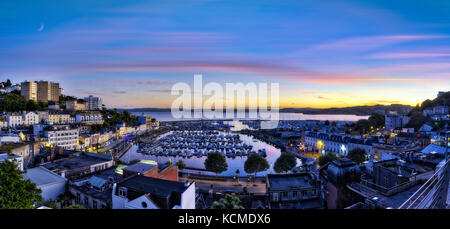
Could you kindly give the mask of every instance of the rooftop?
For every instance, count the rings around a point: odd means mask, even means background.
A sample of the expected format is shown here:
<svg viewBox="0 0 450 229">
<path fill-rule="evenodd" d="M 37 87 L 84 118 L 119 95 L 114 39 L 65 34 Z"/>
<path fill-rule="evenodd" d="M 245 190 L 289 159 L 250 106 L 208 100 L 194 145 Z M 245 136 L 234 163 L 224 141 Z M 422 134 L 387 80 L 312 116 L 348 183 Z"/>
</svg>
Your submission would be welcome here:
<svg viewBox="0 0 450 229">
<path fill-rule="evenodd" d="M 113 159 L 109 156 L 84 152 L 80 155 L 76 157 L 67 158 L 52 162 L 41 165 L 50 170 L 56 170 L 54 169 L 63 170 L 71 170 L 85 167 L 96 164 L 101 163 L 112 160 Z"/>
<path fill-rule="evenodd" d="M 314 179 L 310 173 L 299 173 L 295 174 L 277 174 L 275 175 L 271 174 L 267 175 L 270 188 L 271 191 L 275 191 L 280 190 L 278 191 L 289 190 L 295 190 L 307 188 L 313 188 L 315 187 L 314 183 Z"/>
<path fill-rule="evenodd" d="M 37 168 L 28 169 L 24 175 L 25 178 L 30 180 L 38 186 L 42 186 L 49 185 L 55 183 L 65 182 L 67 180 L 66 179 L 54 173 L 43 167 L 35 167 Z"/>
<path fill-rule="evenodd" d="M 123 170 L 138 173 L 144 173 L 156 167 L 158 167 L 158 165 L 149 164 L 138 162 L 138 163 L 128 166 L 124 168 L 123 169 Z"/>
<path fill-rule="evenodd" d="M 127 188 L 143 194 L 149 193 L 152 195 L 163 197 L 169 197 L 173 193 L 183 193 L 187 190 L 188 186 L 185 185 L 185 183 L 153 178 L 144 176 L 138 175 L 122 181 L 118 183 L 118 187 L 125 187 Z"/>
</svg>

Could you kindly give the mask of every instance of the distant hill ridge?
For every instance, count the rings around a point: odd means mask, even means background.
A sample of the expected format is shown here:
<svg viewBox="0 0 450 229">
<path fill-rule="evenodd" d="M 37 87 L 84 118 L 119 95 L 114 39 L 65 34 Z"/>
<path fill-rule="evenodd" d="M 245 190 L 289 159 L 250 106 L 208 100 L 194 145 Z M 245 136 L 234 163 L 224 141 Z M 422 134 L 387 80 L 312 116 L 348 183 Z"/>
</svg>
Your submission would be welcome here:
<svg viewBox="0 0 450 229">
<path fill-rule="evenodd" d="M 413 107 L 409 105 L 395 104 L 390 105 L 381 105 L 363 106 L 359 106 L 339 108 L 322 108 L 324 109 L 318 108 L 284 108 L 280 109 L 280 112 L 285 113 L 293 113 L 314 114 L 342 114 L 365 115 L 370 115 L 378 111 L 383 110 L 387 112 L 391 111 L 395 111 L 402 114 L 407 114 Z M 116 109 L 119 110 L 126 110 L 130 112 L 139 112 L 143 113 L 148 112 L 169 112 L 172 110 L 169 108 L 134 108 L 132 109 Z"/>
</svg>

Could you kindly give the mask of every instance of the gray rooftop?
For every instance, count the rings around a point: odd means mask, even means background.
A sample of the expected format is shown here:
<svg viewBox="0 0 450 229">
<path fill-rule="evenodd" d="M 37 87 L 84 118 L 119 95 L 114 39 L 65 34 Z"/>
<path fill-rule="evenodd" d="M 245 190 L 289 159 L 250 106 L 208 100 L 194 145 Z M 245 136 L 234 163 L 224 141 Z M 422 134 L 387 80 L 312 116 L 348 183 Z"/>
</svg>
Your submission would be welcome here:
<svg viewBox="0 0 450 229">
<path fill-rule="evenodd" d="M 41 165 L 44 167 L 52 171 L 56 169 L 64 171 L 65 170 L 72 170 L 74 169 L 81 168 L 89 166 L 106 162 L 112 160 L 112 158 L 108 156 L 102 155 L 98 155 L 84 152 L 84 153 L 76 157 L 68 158 L 63 159 L 48 163 Z"/>
<path fill-rule="evenodd" d="M 28 169 L 24 175 L 25 179 L 29 179 L 30 180 L 38 186 L 42 186 L 49 185 L 55 183 L 64 182 L 67 180 L 66 179 L 42 167 L 35 167 L 37 168 Z"/>
<path fill-rule="evenodd" d="M 268 181 L 270 186 L 270 190 L 273 191 L 296 190 L 308 188 L 314 188 L 315 186 L 313 182 L 314 182 L 309 173 L 300 173 L 296 174 L 284 174 L 286 175 L 280 174 L 275 175 L 269 174 L 268 177 Z"/>
<path fill-rule="evenodd" d="M 138 162 L 138 163 L 128 166 L 124 168 L 123 169 L 123 170 L 138 173 L 144 173 L 156 167 L 158 167 L 157 165 L 142 163 Z"/>
</svg>

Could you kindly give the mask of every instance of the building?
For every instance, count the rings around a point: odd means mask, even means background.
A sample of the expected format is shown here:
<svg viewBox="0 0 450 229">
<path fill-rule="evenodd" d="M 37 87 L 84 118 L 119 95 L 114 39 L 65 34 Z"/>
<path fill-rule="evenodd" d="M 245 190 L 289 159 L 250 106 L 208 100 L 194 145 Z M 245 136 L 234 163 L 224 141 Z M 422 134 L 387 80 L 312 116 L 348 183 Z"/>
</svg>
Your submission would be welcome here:
<svg viewBox="0 0 450 229">
<path fill-rule="evenodd" d="M 56 147 L 60 147 L 64 149 L 69 149 L 74 150 L 79 148 L 79 133 L 78 129 L 73 129 L 68 126 L 50 126 L 45 130 L 44 134 L 47 139 L 48 137 L 48 142 L 51 146 Z"/>
<path fill-rule="evenodd" d="M 391 112 L 385 116 L 385 129 L 389 131 L 392 131 L 396 129 L 400 129 L 406 126 L 410 120 L 408 116 L 404 115 L 401 115 L 394 113 Z"/>
<path fill-rule="evenodd" d="M 195 182 L 187 183 L 171 181 L 153 178 L 141 175 L 136 175 L 127 178 L 113 185 L 112 206 L 113 209 L 195 209 Z"/>
<path fill-rule="evenodd" d="M 0 134 L 0 145 L 2 145 L 6 143 L 17 143 L 21 142 L 22 139 L 21 138 L 18 134 Z"/>
<path fill-rule="evenodd" d="M 0 117 L 0 128 L 8 128 L 8 119 L 5 117 Z"/>
<path fill-rule="evenodd" d="M 38 101 L 37 84 L 36 82 L 35 82 L 26 81 L 21 83 L 21 94 L 27 101 L 29 100 Z"/>
<path fill-rule="evenodd" d="M 48 101 L 48 110 L 54 110 L 56 111 L 61 110 L 61 105 L 57 102 L 50 101 L 49 103 Z"/>
<path fill-rule="evenodd" d="M 70 100 L 66 102 L 66 110 L 69 111 L 83 111 L 88 110 L 88 103 L 86 101 L 82 100 Z"/>
<path fill-rule="evenodd" d="M 30 164 L 33 160 L 34 156 L 39 153 L 39 143 L 32 142 L 28 142 L 22 143 L 16 142 L 4 143 L 3 145 L 3 141 L 1 147 L 0 145 L 0 150 L 3 151 L 8 151 L 16 155 L 21 156 L 24 162 L 24 168 L 27 168 L 29 163 Z"/>
<path fill-rule="evenodd" d="M 69 124 L 73 123 L 72 119 L 70 114 L 66 112 L 62 112 L 54 111 L 48 113 L 48 117 L 47 122 L 53 124 Z"/>
<path fill-rule="evenodd" d="M 85 101 L 87 102 L 88 106 L 88 110 L 101 110 L 102 108 L 103 102 L 101 98 L 90 95 L 91 96 L 85 97 Z"/>
<path fill-rule="evenodd" d="M 13 154 L 10 154 L 6 152 L 0 152 L 0 163 L 4 163 L 6 159 L 7 160 L 15 160 L 19 169 L 22 171 L 24 170 L 23 159 L 21 156 Z"/>
<path fill-rule="evenodd" d="M 59 101 L 59 83 L 50 82 L 46 81 L 42 81 L 34 82 L 26 81 L 21 83 L 21 94 L 26 100 L 30 100 L 44 102 L 54 101 L 55 102 Z"/>
<path fill-rule="evenodd" d="M 437 106 L 433 107 L 433 114 L 436 115 L 445 115 L 449 114 L 449 107 L 447 106 Z"/>
<path fill-rule="evenodd" d="M 433 170 L 430 168 L 425 168 L 417 164 L 409 163 L 402 160 L 396 159 L 392 159 L 376 162 L 374 163 L 373 168 L 372 174 L 373 180 L 372 180 L 375 185 L 373 188 L 378 190 L 384 193 L 390 189 L 394 188 L 409 182 L 416 182 L 420 180 L 425 180 L 429 178 L 433 175 Z"/>
<path fill-rule="evenodd" d="M 38 101 L 45 102 L 51 102 L 49 101 L 58 102 L 59 100 L 59 83 L 50 82 L 46 81 L 41 81 L 37 82 L 37 95 Z"/>
<path fill-rule="evenodd" d="M 80 112 L 75 115 L 75 122 L 77 123 L 81 123 L 87 125 L 92 125 L 96 124 L 101 125 L 104 123 L 102 114 L 99 112 L 95 112 Z"/>
<path fill-rule="evenodd" d="M 331 153 L 343 156 L 348 154 L 352 150 L 358 148 L 365 150 L 366 154 L 373 154 L 373 144 L 375 140 L 371 138 L 362 139 L 343 135 L 330 134 L 324 133 L 319 133 L 311 131 L 307 131 L 305 134 L 305 146 L 311 151 L 317 151 L 322 154 L 327 153 Z"/>
<path fill-rule="evenodd" d="M 449 93 L 450 91 L 444 92 L 446 91 L 439 91 L 437 97 L 440 97 L 447 93 Z"/>
<path fill-rule="evenodd" d="M 268 174 L 266 177 L 266 188 L 269 201 L 269 207 L 272 209 L 311 209 L 322 208 L 320 197 L 320 182 L 314 173 L 299 173 L 297 174 Z"/>
<path fill-rule="evenodd" d="M 38 113 L 34 112 L 25 112 L 24 110 L 23 115 L 23 125 L 28 126 L 30 126 L 41 123 L 40 122 L 40 119 Z"/>
<path fill-rule="evenodd" d="M 157 165 L 138 162 L 138 163 L 128 166 L 122 169 L 123 171 L 123 176 L 126 177 L 134 176 L 135 175 L 140 174 L 144 176 L 155 178 L 168 180 L 173 181 L 178 181 L 178 169 L 176 166 L 172 165 Z"/>
<path fill-rule="evenodd" d="M 67 181 L 65 178 L 43 167 L 35 167 L 37 168 L 28 169 L 24 175 L 24 178 L 27 179 L 36 184 L 37 188 L 41 189 L 41 195 L 44 201 L 53 201 L 57 200 L 59 196 L 65 193 Z"/>
<path fill-rule="evenodd" d="M 19 126 L 23 126 L 24 125 L 23 121 L 23 117 L 22 114 L 16 112 L 14 113 L 8 113 L 6 114 L 6 118 L 8 122 L 8 127 L 10 127 L 14 128 Z"/>
<path fill-rule="evenodd" d="M 75 204 L 82 206 L 88 209 L 112 209 L 112 188 L 114 183 L 118 182 L 122 179 L 122 175 L 115 172 L 114 169 L 108 169 L 94 175 L 90 177 L 77 182 L 74 182 L 69 185 L 69 191 L 75 198 Z"/>
<path fill-rule="evenodd" d="M 326 182 L 326 186 L 324 196 L 328 209 L 342 209 L 347 207 L 355 203 L 362 201 L 363 199 L 362 197 L 356 194 L 347 188 L 347 185 L 355 182 L 359 183 L 361 176 L 361 171 L 357 165 L 352 161 L 346 158 L 340 158 L 328 164 L 321 169 L 320 175 L 323 179 L 324 183 Z"/>
<path fill-rule="evenodd" d="M 63 177 L 67 178 L 71 180 L 75 180 L 86 177 L 91 174 L 111 168 L 115 164 L 111 156 L 109 156 L 98 154 L 84 152 L 78 156 L 74 157 L 65 158 L 51 162 L 45 163 L 41 165 L 51 171 Z"/>
</svg>

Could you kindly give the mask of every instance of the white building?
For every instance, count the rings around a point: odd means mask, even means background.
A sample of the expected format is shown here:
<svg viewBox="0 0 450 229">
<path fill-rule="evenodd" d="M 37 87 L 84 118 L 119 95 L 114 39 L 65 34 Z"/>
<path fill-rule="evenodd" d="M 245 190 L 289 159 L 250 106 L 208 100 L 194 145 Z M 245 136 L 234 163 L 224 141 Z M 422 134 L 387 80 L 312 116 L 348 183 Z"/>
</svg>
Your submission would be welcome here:
<svg viewBox="0 0 450 229">
<path fill-rule="evenodd" d="M 407 123 L 408 125 L 409 120 L 410 120 L 408 116 L 404 115 L 399 115 L 395 113 L 390 113 L 385 116 L 385 129 L 389 131 L 392 131 L 396 129 L 400 129 L 406 126 Z"/>
<path fill-rule="evenodd" d="M 22 126 L 23 124 L 23 118 L 22 114 L 18 113 L 7 113 L 6 116 L 8 123 L 8 127 L 13 127 L 13 128 L 18 126 Z"/>
<path fill-rule="evenodd" d="M 341 155 L 346 155 L 352 150 L 358 148 L 365 150 L 366 154 L 373 154 L 373 141 L 370 139 L 362 139 L 346 136 L 329 134 L 325 133 L 318 133 L 310 131 L 305 133 L 305 145 L 312 151 L 319 151 L 319 153 L 331 153 Z"/>
<path fill-rule="evenodd" d="M 90 95 L 91 96 L 85 97 L 85 101 L 88 103 L 88 110 L 101 110 L 102 108 L 102 104 L 103 102 L 101 98 Z"/>
<path fill-rule="evenodd" d="M 89 125 L 98 124 L 103 124 L 103 118 L 101 113 L 99 112 L 79 112 L 81 113 L 77 113 L 75 117 L 75 122 L 77 123 L 81 123 Z"/>
<path fill-rule="evenodd" d="M 38 115 L 36 112 L 23 112 L 23 125 L 28 126 L 35 125 L 40 123 L 39 113 Z"/>
<path fill-rule="evenodd" d="M 24 175 L 24 178 L 27 179 L 36 184 L 37 188 L 41 189 L 41 195 L 44 201 L 53 201 L 57 200 L 58 196 L 65 193 L 66 187 L 67 179 L 60 176 L 43 167 L 35 167 L 37 168 L 28 169 Z"/>
<path fill-rule="evenodd" d="M 53 146 L 56 146 L 61 147 L 64 149 L 68 149 L 75 150 L 79 148 L 79 133 L 78 129 L 70 129 L 69 126 L 53 126 L 55 127 L 50 127 L 50 130 L 45 131 L 45 135 L 48 139 L 48 143 Z"/>
<path fill-rule="evenodd" d="M 112 192 L 112 208 L 115 209 L 195 209 L 195 182 L 189 183 L 171 181 L 153 178 L 140 175 L 136 175 L 114 184 Z"/>
</svg>

